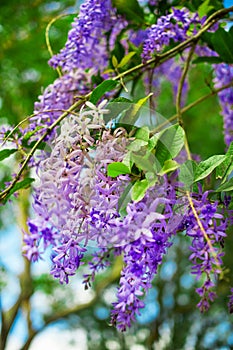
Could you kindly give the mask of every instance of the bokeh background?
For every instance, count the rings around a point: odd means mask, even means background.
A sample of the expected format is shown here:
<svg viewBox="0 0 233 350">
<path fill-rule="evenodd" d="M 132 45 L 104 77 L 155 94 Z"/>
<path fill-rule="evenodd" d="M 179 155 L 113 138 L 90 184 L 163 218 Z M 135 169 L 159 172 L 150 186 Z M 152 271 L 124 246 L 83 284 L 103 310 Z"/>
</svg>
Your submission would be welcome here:
<svg viewBox="0 0 233 350">
<path fill-rule="evenodd" d="M 19 197 L 0 209 L 0 309 L 4 312 L 0 321 L 2 325 L 8 325 L 8 329 L 2 327 L 2 333 L 9 330 L 6 345 L 0 349 L 13 350 L 25 349 L 36 350 L 66 349 L 87 350 L 120 350 L 124 349 L 137 350 L 154 349 L 159 350 L 172 349 L 177 350 L 208 349 L 233 350 L 233 316 L 229 315 L 226 306 L 230 283 L 233 287 L 232 267 L 233 233 L 228 235 L 224 261 L 227 271 L 225 280 L 220 281 L 218 288 L 218 298 L 208 313 L 202 316 L 196 306 L 198 299 L 194 289 L 198 284 L 190 273 L 188 240 L 177 236 L 146 299 L 146 306 L 131 329 L 124 334 L 117 332 L 114 328 L 109 326 L 109 316 L 119 277 L 120 261 L 115 261 L 109 270 L 99 275 L 91 290 L 85 292 L 82 283 L 82 276 L 86 269 L 84 267 L 68 286 L 62 286 L 49 275 L 49 253 L 45 260 L 32 266 L 21 256 L 22 236 L 22 229 L 26 229 L 26 221 L 30 211 L 30 190 L 23 190 Z M 50 55 L 46 46 L 45 35 L 46 27 L 51 20 L 62 13 L 68 14 L 55 22 L 50 31 L 50 41 L 55 54 L 65 43 L 68 30 L 81 2 L 70 0 L 57 1 L 35 0 L 1 0 L 0 5 L 0 123 L 13 125 L 32 113 L 34 102 L 48 84 L 53 82 L 57 75 L 47 64 Z M 192 152 L 198 154 L 204 159 L 213 154 L 221 154 L 224 150 L 221 116 L 217 98 L 213 97 L 189 111 L 184 117 L 185 125 Z M 213 75 L 211 69 L 204 64 L 199 64 L 199 70 L 191 70 L 188 103 L 209 92 L 208 83 Z M 157 111 L 167 118 L 175 113 L 170 83 L 165 81 L 160 88 Z M 0 168 L 0 183 L 8 180 L 14 166 L 13 162 L 9 161 Z M 231 6 L 233 1 L 226 1 L 225 6 Z"/>
</svg>

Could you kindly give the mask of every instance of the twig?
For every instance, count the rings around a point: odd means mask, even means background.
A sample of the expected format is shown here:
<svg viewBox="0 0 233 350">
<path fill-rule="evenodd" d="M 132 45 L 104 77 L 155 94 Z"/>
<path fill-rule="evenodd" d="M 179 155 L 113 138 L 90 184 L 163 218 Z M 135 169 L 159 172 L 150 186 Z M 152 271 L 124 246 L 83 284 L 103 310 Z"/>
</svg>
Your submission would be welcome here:
<svg viewBox="0 0 233 350">
<path fill-rule="evenodd" d="M 209 98 L 228 88 L 233 86 L 233 81 L 217 89 L 213 89 L 210 93 L 203 96 L 186 106 L 181 109 L 181 113 L 183 114 L 191 109 L 204 101 Z M 157 127 L 150 132 L 151 135 L 153 135 L 158 132 L 164 127 L 172 122 L 178 118 L 178 116 L 179 115 L 175 114 L 162 123 Z"/>
<path fill-rule="evenodd" d="M 184 68 L 182 72 L 181 77 L 179 81 L 177 93 L 176 98 L 176 105 L 177 117 L 179 125 L 183 128 L 183 122 L 181 106 L 182 94 L 182 92 L 184 84 L 190 65 L 192 57 L 194 53 L 197 42 L 194 42 L 190 50 L 184 66 Z M 184 144 L 188 159 L 192 160 L 191 156 L 191 153 L 189 147 L 187 137 L 185 132 L 185 135 Z"/>
<path fill-rule="evenodd" d="M 33 113 L 32 115 L 28 116 L 19 122 L 10 132 L 3 140 L 2 144 L 0 145 L 2 146 L 8 141 L 11 136 L 19 127 L 30 119 L 36 116 L 39 116 L 40 114 L 44 114 L 52 112 L 60 112 L 64 113 L 68 110 L 62 109 L 49 109 L 47 110 L 41 110 L 43 111 Z M 75 112 L 71 111 L 69 111 L 69 114 L 76 115 L 74 116 L 79 116 L 79 114 Z"/>
<path fill-rule="evenodd" d="M 70 13 L 68 14 L 61 14 L 57 16 L 50 21 L 46 27 L 45 36 L 46 43 L 48 51 L 51 57 L 54 55 L 50 42 L 49 36 L 49 32 L 52 25 L 58 20 L 63 17 L 71 15 L 76 15 L 76 13 Z M 62 75 L 61 69 L 59 67 L 55 69 L 57 70 L 59 76 L 61 77 Z"/>
<path fill-rule="evenodd" d="M 21 168 L 10 185 L 3 191 L 0 194 L 0 200 L 4 200 L 4 199 L 20 178 L 28 163 L 38 147 L 43 141 L 52 131 L 65 117 L 83 104 L 84 100 L 80 100 L 75 103 L 65 112 L 52 124 L 49 126 L 45 132 L 32 148 L 27 156 L 21 166 Z M 90 93 L 85 96 L 85 101 L 86 100 L 90 97 L 91 93 Z"/>
</svg>

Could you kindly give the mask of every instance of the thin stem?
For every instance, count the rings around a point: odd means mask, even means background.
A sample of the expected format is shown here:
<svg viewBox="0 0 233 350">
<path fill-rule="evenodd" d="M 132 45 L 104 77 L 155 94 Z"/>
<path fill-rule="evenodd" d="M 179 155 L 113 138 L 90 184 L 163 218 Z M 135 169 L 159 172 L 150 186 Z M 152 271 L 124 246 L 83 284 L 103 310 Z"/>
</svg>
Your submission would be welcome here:
<svg viewBox="0 0 233 350">
<path fill-rule="evenodd" d="M 64 113 L 68 110 L 62 109 L 50 109 L 46 110 L 43 110 L 39 112 L 33 113 L 32 115 L 28 116 L 19 122 L 10 132 L 3 140 L 2 144 L 0 145 L 2 146 L 9 140 L 11 136 L 19 127 L 30 119 L 36 116 L 38 117 L 41 114 L 53 112 L 60 112 Z M 76 116 L 79 116 L 79 114 L 72 111 L 68 111 L 70 112 L 68 113 Z"/>
<path fill-rule="evenodd" d="M 44 134 L 41 137 L 34 145 L 27 156 L 23 162 L 19 171 L 12 182 L 5 190 L 0 193 L 0 200 L 4 200 L 4 199 L 20 178 L 28 163 L 40 144 L 44 141 L 44 140 L 61 121 L 69 114 L 79 107 L 84 103 L 84 99 L 80 100 L 75 103 L 65 112 L 52 124 L 48 127 Z M 85 96 L 85 100 L 89 98 L 91 94 L 92 93 L 90 93 Z"/>
<path fill-rule="evenodd" d="M 176 98 L 176 105 L 177 117 L 179 125 L 183 128 L 183 122 L 181 106 L 182 94 L 184 84 L 190 65 L 195 49 L 197 42 L 194 42 L 190 50 L 184 66 L 184 68 L 182 72 L 181 77 L 179 81 L 177 93 Z M 184 144 L 187 155 L 187 157 L 190 161 L 192 159 L 190 149 L 189 147 L 186 132 L 185 135 Z"/>
<path fill-rule="evenodd" d="M 45 36 L 46 43 L 48 51 L 51 57 L 54 55 L 50 42 L 49 36 L 49 32 L 50 30 L 52 25 L 58 20 L 63 17 L 72 15 L 76 15 L 76 13 L 70 13 L 68 14 L 61 14 L 58 16 L 57 16 L 50 21 L 46 27 Z M 56 69 L 60 78 L 62 75 L 61 69 L 58 67 Z"/>
<path fill-rule="evenodd" d="M 176 98 L 176 107 L 177 117 L 179 125 L 183 127 L 182 112 L 181 108 L 181 104 L 183 88 L 188 71 L 190 66 L 191 60 L 195 50 L 196 44 L 197 43 L 194 43 L 190 50 L 187 58 L 185 62 L 184 68 L 182 72 L 181 77 L 179 81 Z"/>
<path fill-rule="evenodd" d="M 203 96 L 186 106 L 181 109 L 181 113 L 183 114 L 204 101 L 211 97 L 228 88 L 233 86 L 233 81 L 231 81 L 231 82 L 217 89 L 213 89 L 210 93 Z M 178 118 L 178 116 L 179 115 L 175 114 L 159 125 L 159 126 L 152 130 L 150 134 L 153 135 L 161 130 L 161 129 L 169 124 Z"/>
</svg>

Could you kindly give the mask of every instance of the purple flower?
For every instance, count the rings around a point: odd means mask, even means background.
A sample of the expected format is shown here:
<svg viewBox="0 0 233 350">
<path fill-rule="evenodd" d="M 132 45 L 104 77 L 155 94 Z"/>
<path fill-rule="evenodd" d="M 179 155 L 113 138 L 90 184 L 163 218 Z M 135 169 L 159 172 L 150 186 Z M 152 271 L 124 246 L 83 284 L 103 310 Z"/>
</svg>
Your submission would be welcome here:
<svg viewBox="0 0 233 350">
<path fill-rule="evenodd" d="M 120 246 L 124 255 L 124 260 L 125 266 L 122 271 L 120 281 L 120 286 L 117 292 L 117 302 L 113 303 L 113 307 L 111 323 L 117 326 L 118 330 L 125 331 L 135 319 L 135 315 L 139 313 L 140 309 L 144 307 L 144 303 L 141 299 L 151 286 L 151 283 L 163 258 L 171 244 L 170 237 L 176 232 L 175 228 L 168 230 L 169 222 L 174 216 L 172 209 L 175 198 L 174 199 L 175 192 L 170 190 L 171 186 L 165 180 L 164 184 L 156 185 L 153 189 L 149 190 L 143 200 L 137 203 L 132 203 L 128 205 L 128 214 L 123 221 L 121 229 L 121 238 L 123 243 L 123 235 L 132 239 L 127 244 Z M 165 201 L 164 197 L 168 198 Z"/>
<path fill-rule="evenodd" d="M 207 197 L 209 192 L 204 192 L 192 198 L 196 213 L 200 221 L 198 222 L 191 207 L 185 215 L 180 228 L 186 231 L 186 234 L 191 237 L 192 241 L 190 248 L 191 252 L 192 252 L 189 259 L 192 263 L 191 269 L 193 274 L 198 278 L 196 279 L 205 278 L 204 282 L 201 288 L 197 288 L 196 291 L 201 297 L 201 301 L 197 305 L 202 312 L 207 310 L 210 306 L 209 301 L 213 301 L 217 294 L 211 290 L 215 287 L 217 276 L 221 273 L 222 257 L 224 254 L 222 250 L 223 241 L 226 236 L 226 231 L 230 221 L 226 218 L 224 218 L 223 214 L 217 212 L 218 208 L 218 202 L 211 203 Z"/>
<path fill-rule="evenodd" d="M 184 41 L 190 35 L 189 32 L 192 27 L 192 32 L 195 33 L 197 27 L 200 23 L 200 21 L 197 14 L 191 14 L 188 10 L 184 8 L 180 10 L 178 9 L 172 8 L 172 13 L 165 16 L 158 17 L 157 23 L 152 25 L 147 31 L 147 38 L 144 43 L 143 49 L 142 58 L 145 61 L 150 59 L 154 53 L 157 53 L 162 51 L 164 47 L 170 43 L 171 39 L 177 42 Z"/>
<path fill-rule="evenodd" d="M 76 100 L 75 95 L 85 95 L 92 88 L 91 79 L 92 74 L 94 74 L 94 69 L 87 73 L 80 69 L 75 72 L 70 72 L 70 73 L 58 78 L 44 90 L 43 94 L 39 96 L 38 101 L 34 105 L 34 112 L 35 116 L 30 119 L 30 124 L 28 128 L 23 132 L 25 133 L 28 131 L 37 131 L 29 141 L 37 140 L 46 130 L 52 123 L 60 117 L 62 113 L 68 109 Z M 52 139 L 55 135 L 55 131 L 47 137 L 47 141 Z"/>
<path fill-rule="evenodd" d="M 233 111 L 232 107 L 233 103 L 233 88 L 230 87 L 218 93 L 219 100 L 221 108 L 221 112 L 223 116 L 224 120 L 224 132 L 225 142 L 228 147 L 233 140 Z M 214 86 L 216 89 L 233 81 L 233 66 L 223 63 L 214 66 L 215 77 L 214 80 Z"/>
<path fill-rule="evenodd" d="M 54 264 L 52 268 L 51 273 L 54 277 L 59 278 L 61 284 L 69 282 L 69 277 L 75 274 L 81 263 L 81 259 L 83 258 L 83 253 L 87 250 L 82 247 L 72 238 L 64 237 L 63 240 L 64 240 L 63 244 L 57 247 L 53 248 L 53 249 L 56 254 L 52 259 L 53 263 Z"/>
<path fill-rule="evenodd" d="M 106 66 L 108 57 L 107 48 L 107 43 L 106 38 L 103 34 L 112 30 L 114 26 L 117 26 L 118 18 L 116 15 L 116 11 L 112 6 L 110 0 L 86 0 L 80 7 L 79 15 L 72 24 L 72 28 L 68 34 L 68 39 L 64 47 L 60 52 L 60 53 L 52 57 L 49 62 L 52 67 L 56 68 L 60 66 L 64 72 L 69 72 L 80 67 L 85 69 L 93 67 L 102 68 Z"/>
<path fill-rule="evenodd" d="M 233 312 L 233 288 L 230 289 L 231 293 L 229 296 L 228 308 L 230 313 L 232 314 Z"/>
</svg>

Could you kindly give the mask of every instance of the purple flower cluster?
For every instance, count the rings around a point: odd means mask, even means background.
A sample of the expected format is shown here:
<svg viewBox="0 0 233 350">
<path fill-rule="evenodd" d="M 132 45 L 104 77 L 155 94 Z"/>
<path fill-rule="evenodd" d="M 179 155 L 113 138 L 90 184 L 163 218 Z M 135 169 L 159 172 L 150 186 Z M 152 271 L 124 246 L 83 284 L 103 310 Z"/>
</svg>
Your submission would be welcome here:
<svg viewBox="0 0 233 350">
<path fill-rule="evenodd" d="M 229 296 L 228 308 L 230 313 L 232 314 L 233 312 L 233 288 L 231 288 L 231 294 Z"/>
<path fill-rule="evenodd" d="M 74 21 L 72 25 L 73 28 L 68 32 L 68 39 L 64 47 L 60 52 L 60 53 L 51 58 L 49 62 L 52 67 L 56 68 L 60 66 L 64 72 L 69 72 L 78 68 L 89 68 L 97 66 L 102 68 L 106 66 L 107 59 L 106 38 L 103 34 L 111 30 L 115 25 L 117 21 L 116 11 L 113 8 L 111 4 L 111 0 L 86 0 L 80 7 L 80 11 L 78 16 Z"/>
<path fill-rule="evenodd" d="M 61 126 L 60 132 L 51 144 L 52 151 L 48 157 L 40 162 L 38 173 L 40 183 L 35 189 L 33 206 L 36 217 L 29 222 L 30 235 L 25 235 L 25 256 L 34 261 L 38 259 L 50 243 L 53 247 L 56 254 L 53 258 L 54 266 L 52 273 L 55 277 L 59 277 L 61 282 L 68 282 L 68 276 L 73 274 L 78 267 L 82 256 L 79 252 L 79 243 L 87 244 L 89 240 L 97 240 L 100 246 L 109 244 L 108 239 L 112 238 L 108 230 L 111 225 L 109 220 L 118 215 L 116 205 L 124 188 L 122 185 L 126 179 L 112 179 L 106 176 L 106 167 L 109 162 L 122 160 L 126 147 L 126 139 L 121 132 L 114 136 L 108 131 L 103 132 L 102 139 L 97 142 L 95 151 L 92 155 L 94 140 L 91 135 L 91 131 L 98 131 L 104 127 L 103 114 L 107 112 L 104 108 L 105 100 L 97 108 L 88 101 L 86 107 L 81 109 L 79 116 L 72 116 L 64 121 Z M 44 247 L 40 246 L 44 240 Z"/>
<path fill-rule="evenodd" d="M 148 3 L 149 5 L 153 6 L 157 6 L 158 5 L 158 1 L 160 0 L 149 0 Z"/>
<path fill-rule="evenodd" d="M 228 147 L 233 140 L 233 111 L 232 107 L 233 103 L 233 90 L 232 86 L 218 93 L 219 100 L 224 120 L 224 130 L 225 142 Z M 233 83 L 233 66 L 224 63 L 220 63 L 222 64 L 214 65 L 215 78 L 214 79 L 214 86 L 216 89 L 221 87 L 229 83 Z"/>
<path fill-rule="evenodd" d="M 86 250 L 86 248 L 80 246 L 78 241 L 76 239 L 64 236 L 62 239 L 61 245 L 54 248 L 55 255 L 52 259 L 54 264 L 52 268 L 51 273 L 55 278 L 59 278 L 61 284 L 69 282 L 69 277 L 75 274 L 81 263 L 81 259 L 83 258 L 83 254 Z"/>
<path fill-rule="evenodd" d="M 124 236 L 132 239 L 121 247 L 124 257 L 125 266 L 121 272 L 120 285 L 118 289 L 117 296 L 118 300 L 114 304 L 114 309 L 112 315 L 111 323 L 117 326 L 119 330 L 125 331 L 135 319 L 135 315 L 138 314 L 140 309 L 145 306 L 141 298 L 147 291 L 151 287 L 151 283 L 166 252 L 168 247 L 172 244 L 170 239 L 172 235 L 176 233 L 177 222 L 175 226 L 170 222 L 174 220 L 175 214 L 173 210 L 174 203 L 176 202 L 175 193 L 171 185 L 167 183 L 165 178 L 164 184 L 158 184 L 149 190 L 143 200 L 137 203 L 130 203 L 127 207 L 127 215 L 122 222 L 122 242 Z"/>
<path fill-rule="evenodd" d="M 217 212 L 218 206 L 218 202 L 212 203 L 207 198 L 209 192 L 204 192 L 203 194 L 199 193 L 198 198 L 193 199 L 193 203 L 197 216 L 198 214 L 199 222 L 192 208 L 189 209 L 183 220 L 180 228 L 186 231 L 187 236 L 191 237 L 192 241 L 190 248 L 191 252 L 190 259 L 192 263 L 192 273 L 196 275 L 197 279 L 204 278 L 204 282 L 202 287 L 196 289 L 196 292 L 200 295 L 201 299 L 197 306 L 199 307 L 202 312 L 208 310 L 209 306 L 210 306 L 209 301 L 213 301 L 216 296 L 212 289 L 215 287 L 217 275 L 221 274 L 222 257 L 224 254 L 222 250 L 223 243 L 226 236 L 226 231 L 229 222 L 222 214 Z"/>
<path fill-rule="evenodd" d="M 145 61 L 151 58 L 154 53 L 161 52 L 166 45 L 169 45 L 170 41 L 181 42 L 185 40 L 190 34 L 189 32 L 195 33 L 197 29 L 197 26 L 201 24 L 198 14 L 191 14 L 188 10 L 184 8 L 180 10 L 173 8 L 172 13 L 165 16 L 161 16 L 158 20 L 157 23 L 152 25 L 147 31 L 147 38 L 144 43 L 143 48 L 142 59 Z"/>
</svg>

